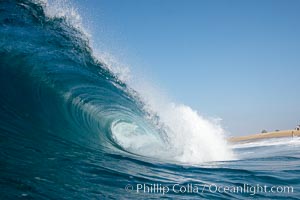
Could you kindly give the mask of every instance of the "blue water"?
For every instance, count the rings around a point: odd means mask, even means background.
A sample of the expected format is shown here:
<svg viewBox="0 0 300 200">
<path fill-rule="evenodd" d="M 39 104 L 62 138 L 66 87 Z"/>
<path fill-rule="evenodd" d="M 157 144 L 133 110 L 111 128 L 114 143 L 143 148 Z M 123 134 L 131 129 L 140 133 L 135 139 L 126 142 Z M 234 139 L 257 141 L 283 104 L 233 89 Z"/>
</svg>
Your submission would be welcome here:
<svg viewBox="0 0 300 200">
<path fill-rule="evenodd" d="M 194 133 L 191 140 L 174 141 L 180 137 L 172 131 L 171 123 L 145 109 L 145 104 L 142 97 L 95 58 L 89 44 L 89 40 L 81 30 L 75 27 L 64 17 L 51 17 L 46 14 L 46 4 L 28 0 L 0 0 L 0 7 L 0 123 L 0 145 L 1 149 L 0 176 L 0 199 L 153 199 L 157 198 L 180 199 L 243 199 L 247 198 L 272 199 L 300 199 L 300 138 L 276 139 L 226 146 L 224 141 L 206 140 L 221 131 L 217 128 L 206 123 L 205 130 L 200 133 L 199 143 Z M 179 111 L 198 123 L 199 118 L 190 110 L 185 107 L 180 107 Z M 174 123 L 174 129 L 190 132 L 199 127 L 193 125 L 193 130 L 188 127 L 181 129 L 180 123 Z M 267 190 L 259 190 L 260 185 Z M 219 152 L 212 149 L 222 148 Z"/>
</svg>

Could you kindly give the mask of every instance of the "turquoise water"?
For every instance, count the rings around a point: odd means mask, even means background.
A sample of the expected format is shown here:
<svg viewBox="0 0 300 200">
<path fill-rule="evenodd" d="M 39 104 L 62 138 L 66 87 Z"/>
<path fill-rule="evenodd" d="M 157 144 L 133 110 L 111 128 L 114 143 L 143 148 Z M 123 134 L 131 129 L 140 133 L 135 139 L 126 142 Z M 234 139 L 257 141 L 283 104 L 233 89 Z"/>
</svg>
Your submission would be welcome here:
<svg viewBox="0 0 300 200">
<path fill-rule="evenodd" d="M 168 108 L 162 107 L 153 112 L 148 107 L 142 91 L 137 92 L 124 82 L 104 64 L 94 57 L 88 39 L 82 31 L 69 21 L 67 17 L 51 16 L 46 4 L 28 0 L 0 0 L 0 95 L 0 140 L 1 154 L 0 171 L 1 199 L 153 199 L 157 198 L 180 199 L 243 199 L 247 198 L 284 199 L 300 199 L 300 153 L 300 140 L 296 138 L 266 140 L 243 144 L 230 145 L 225 142 L 222 128 L 213 122 L 204 119 L 188 107 L 171 104 Z"/>
</svg>

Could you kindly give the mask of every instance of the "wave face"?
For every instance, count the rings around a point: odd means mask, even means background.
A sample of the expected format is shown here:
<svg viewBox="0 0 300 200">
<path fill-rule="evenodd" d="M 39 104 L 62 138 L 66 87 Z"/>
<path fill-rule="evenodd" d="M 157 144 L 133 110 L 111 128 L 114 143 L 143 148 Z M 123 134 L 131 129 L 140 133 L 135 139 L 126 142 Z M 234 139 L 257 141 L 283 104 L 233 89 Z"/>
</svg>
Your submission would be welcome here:
<svg viewBox="0 0 300 200">
<path fill-rule="evenodd" d="M 229 178 L 226 172 L 230 173 L 235 170 L 224 166 L 216 168 L 222 163 L 214 164 L 215 170 L 202 163 L 206 162 L 230 160 L 234 157 L 224 138 L 224 131 L 218 124 L 203 118 L 187 106 L 172 104 L 159 104 L 146 95 L 142 96 L 143 88 L 138 93 L 121 80 L 102 62 L 95 58 L 89 44 L 89 40 L 81 30 L 64 15 L 51 15 L 46 3 L 27 0 L 0 1 L 0 95 L 0 111 L 1 181 L 1 199 L 27 198 L 32 199 L 62 199 L 131 198 L 134 193 L 125 193 L 124 188 L 127 184 L 142 183 L 152 184 L 158 181 L 164 184 L 170 184 L 179 181 L 183 183 L 190 181 L 202 184 L 208 181 L 211 175 L 222 178 L 228 183 L 232 183 L 236 180 Z M 209 197 L 218 197 L 218 194 L 200 194 Z M 236 177 L 250 172 L 240 170 Z M 140 198 L 153 197 L 142 194 Z M 179 197 L 174 194 L 170 194 L 170 198 Z"/>
</svg>

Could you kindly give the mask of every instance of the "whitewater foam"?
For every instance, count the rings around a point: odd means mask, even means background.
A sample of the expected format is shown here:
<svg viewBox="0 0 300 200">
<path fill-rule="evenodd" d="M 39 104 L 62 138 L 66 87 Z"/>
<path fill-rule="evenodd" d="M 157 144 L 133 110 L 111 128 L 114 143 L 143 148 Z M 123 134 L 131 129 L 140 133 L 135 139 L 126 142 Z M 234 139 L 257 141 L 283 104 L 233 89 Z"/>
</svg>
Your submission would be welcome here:
<svg viewBox="0 0 300 200">
<path fill-rule="evenodd" d="M 264 139 L 256 141 L 243 143 L 238 143 L 232 146 L 235 149 L 251 148 L 256 147 L 261 147 L 278 146 L 283 146 L 287 145 L 294 146 L 299 146 L 300 144 L 300 138 L 298 137 L 292 137 L 290 138 L 280 138 Z"/>
<path fill-rule="evenodd" d="M 138 84 L 133 84 L 135 89 L 141 94 L 144 102 L 146 102 L 145 109 L 147 110 L 151 110 L 152 115 L 157 115 L 165 130 L 167 135 L 169 148 L 169 156 L 180 162 L 191 163 L 199 163 L 211 161 L 223 161 L 235 159 L 235 157 L 225 138 L 226 134 L 225 130 L 221 127 L 220 119 L 207 119 L 197 113 L 198 112 L 183 104 L 177 104 L 172 102 L 167 98 L 166 98 L 155 89 L 144 82 L 144 83 L 139 82 Z"/>
</svg>

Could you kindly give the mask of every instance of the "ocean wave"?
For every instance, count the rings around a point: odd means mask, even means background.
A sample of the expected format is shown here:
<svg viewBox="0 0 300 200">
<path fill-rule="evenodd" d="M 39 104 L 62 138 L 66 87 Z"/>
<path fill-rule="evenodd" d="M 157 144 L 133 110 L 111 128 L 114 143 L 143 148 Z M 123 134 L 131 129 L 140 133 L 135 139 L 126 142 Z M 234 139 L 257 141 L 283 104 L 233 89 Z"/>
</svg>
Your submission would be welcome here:
<svg viewBox="0 0 300 200">
<path fill-rule="evenodd" d="M 172 161 L 195 163 L 200 163 L 205 161 L 226 160 L 232 157 L 224 139 L 224 132 L 219 125 L 205 119 L 186 106 L 169 103 L 159 108 L 155 108 L 156 105 L 149 103 L 149 99 L 158 97 L 142 97 L 143 89 L 137 93 L 117 74 L 109 64 L 103 62 L 103 59 L 95 57 L 90 46 L 89 38 L 82 27 L 80 18 L 75 9 L 64 3 L 54 3 L 52 7 L 46 2 L 28 1 L 16 1 L 1 2 L 1 6 L 6 8 L 1 14 L 1 55 L 2 87 L 12 86 L 2 96 L 16 101 L 3 102 L 2 106 L 14 107 L 22 99 L 21 107 L 26 107 L 26 113 L 18 111 L 17 115 L 24 114 L 43 122 L 41 128 L 64 137 L 66 135 L 74 142 L 91 143 L 111 149 L 124 150 L 132 154 Z M 20 119 L 19 123 L 26 124 L 26 119 Z M 12 75 L 10 80 L 5 78 L 8 74 Z M 68 130 L 73 133 L 67 134 L 63 131 Z M 5 128 L 13 124 L 4 124 Z M 24 94 L 26 100 L 29 104 L 24 103 Z M 9 118 L 3 117 L 4 123 Z M 27 128 L 34 128 L 34 123 Z M 19 75 L 21 79 L 15 80 Z"/>
<path fill-rule="evenodd" d="M 238 161 L 224 138 L 226 134 L 218 119 L 207 119 L 186 105 L 169 102 L 144 82 L 128 81 L 127 77 L 128 69 L 117 66 L 104 53 L 96 54 L 91 46 L 90 37 L 82 26 L 81 18 L 71 4 L 65 1 L 56 1 L 52 2 L 28 0 L 0 0 L 0 145 L 1 149 L 0 180 L 1 189 L 0 199 L 130 199 L 135 198 L 144 199 L 165 197 L 172 199 L 183 198 L 248 198 L 250 194 L 223 194 L 206 191 L 202 193 L 162 194 L 127 192 L 124 188 L 129 185 L 134 187 L 138 184 L 150 185 L 156 183 L 167 186 L 195 184 L 202 188 L 206 184 L 240 186 L 245 183 L 254 184 L 283 184 L 293 184 L 295 190 L 300 189 L 294 174 L 299 172 L 298 145 L 293 143 L 281 149 L 262 143 L 232 147 L 239 156 Z M 277 164 L 278 160 L 290 161 L 287 167 L 285 163 Z M 258 197 L 271 197 L 267 194 L 258 194 Z M 257 164 L 265 170 L 258 169 Z"/>
</svg>

